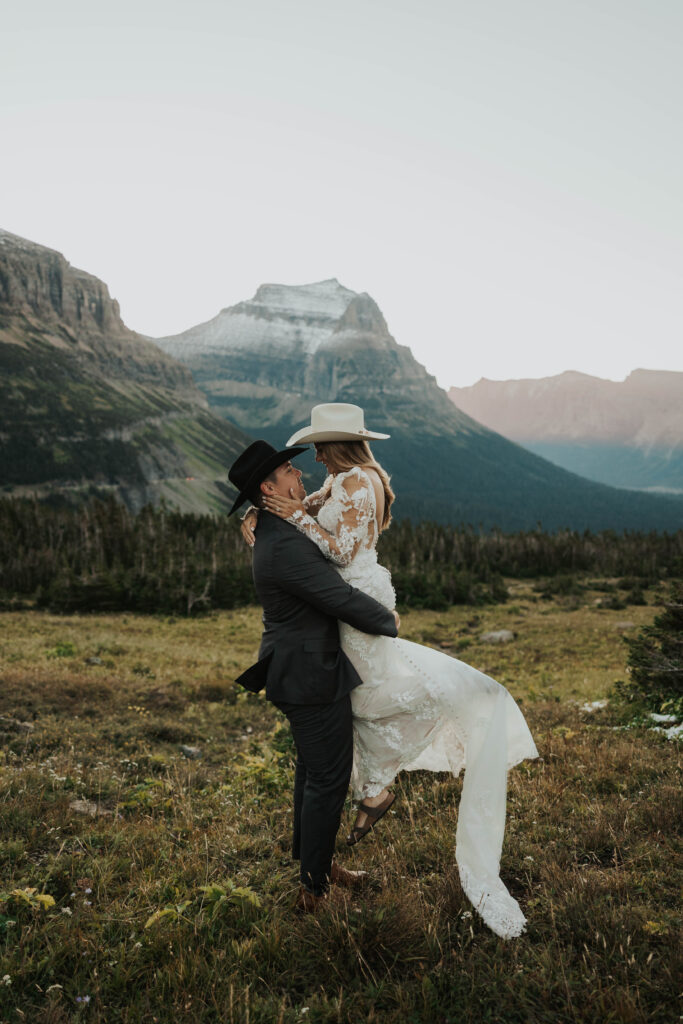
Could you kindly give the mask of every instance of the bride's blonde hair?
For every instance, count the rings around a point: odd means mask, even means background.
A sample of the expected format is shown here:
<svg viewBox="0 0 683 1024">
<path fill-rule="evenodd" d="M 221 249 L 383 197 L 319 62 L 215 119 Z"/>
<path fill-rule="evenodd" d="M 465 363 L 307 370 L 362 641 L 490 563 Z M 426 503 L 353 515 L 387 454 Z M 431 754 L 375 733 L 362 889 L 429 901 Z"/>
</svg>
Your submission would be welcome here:
<svg viewBox="0 0 683 1024">
<path fill-rule="evenodd" d="M 385 497 L 383 518 L 379 530 L 387 529 L 392 519 L 390 507 L 396 497 L 390 485 L 389 475 L 375 459 L 367 441 L 363 440 L 353 441 L 347 441 L 316 442 L 316 450 L 323 453 L 329 469 L 337 473 L 347 472 L 357 466 L 373 468 L 377 473 L 381 481 Z"/>
</svg>

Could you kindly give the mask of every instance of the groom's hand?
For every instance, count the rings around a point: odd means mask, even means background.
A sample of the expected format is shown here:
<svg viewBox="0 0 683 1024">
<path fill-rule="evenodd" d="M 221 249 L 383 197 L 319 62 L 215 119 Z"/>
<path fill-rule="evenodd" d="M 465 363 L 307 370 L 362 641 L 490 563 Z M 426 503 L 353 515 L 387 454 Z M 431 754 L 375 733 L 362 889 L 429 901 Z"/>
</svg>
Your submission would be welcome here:
<svg viewBox="0 0 683 1024">
<path fill-rule="evenodd" d="M 395 611 L 393 612 L 396 624 L 397 632 L 400 630 L 400 617 L 397 611 L 393 610 Z"/>
</svg>

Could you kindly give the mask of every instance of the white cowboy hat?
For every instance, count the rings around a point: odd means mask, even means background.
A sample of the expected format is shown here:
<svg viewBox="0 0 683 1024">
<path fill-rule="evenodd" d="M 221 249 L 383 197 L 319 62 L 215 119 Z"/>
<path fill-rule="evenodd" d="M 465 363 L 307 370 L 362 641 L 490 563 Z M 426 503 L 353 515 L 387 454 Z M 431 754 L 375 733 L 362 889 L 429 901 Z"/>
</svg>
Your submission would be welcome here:
<svg viewBox="0 0 683 1024">
<path fill-rule="evenodd" d="M 287 442 L 288 446 L 314 442 L 388 439 L 391 435 L 365 430 L 363 409 L 355 405 L 344 403 L 327 403 L 315 406 L 311 412 L 311 423 L 293 434 Z"/>
</svg>

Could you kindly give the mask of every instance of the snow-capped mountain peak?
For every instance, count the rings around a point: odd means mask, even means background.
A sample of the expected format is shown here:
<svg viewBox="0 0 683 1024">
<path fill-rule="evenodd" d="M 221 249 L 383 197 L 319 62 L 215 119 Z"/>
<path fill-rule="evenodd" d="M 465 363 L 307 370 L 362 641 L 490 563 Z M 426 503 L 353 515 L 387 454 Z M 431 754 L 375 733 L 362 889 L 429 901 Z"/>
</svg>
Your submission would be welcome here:
<svg viewBox="0 0 683 1024">
<path fill-rule="evenodd" d="M 155 340 L 164 350 L 181 359 L 206 353 L 233 350 L 292 352 L 297 351 L 309 356 L 329 339 L 357 293 L 342 286 L 336 278 L 305 285 L 263 284 L 257 290 L 253 298 L 223 310 L 213 319 L 178 335 Z M 264 332 L 264 321 L 268 321 L 268 329 Z"/>
</svg>

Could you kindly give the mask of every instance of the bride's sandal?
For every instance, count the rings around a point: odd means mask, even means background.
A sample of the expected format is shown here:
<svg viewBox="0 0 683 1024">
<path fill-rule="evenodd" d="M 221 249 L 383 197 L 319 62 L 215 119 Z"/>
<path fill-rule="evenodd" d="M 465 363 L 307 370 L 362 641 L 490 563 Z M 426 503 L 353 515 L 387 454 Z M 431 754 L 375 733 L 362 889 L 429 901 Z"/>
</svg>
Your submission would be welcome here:
<svg viewBox="0 0 683 1024">
<path fill-rule="evenodd" d="M 346 840 L 347 845 L 351 846 L 356 844 L 366 835 L 367 835 L 380 819 L 389 809 L 395 801 L 396 797 L 395 793 L 389 793 L 382 803 L 374 807 L 361 802 L 358 807 L 358 814 L 356 820 L 357 823 L 361 813 L 365 815 L 369 823 L 362 826 L 355 824 Z"/>
</svg>

